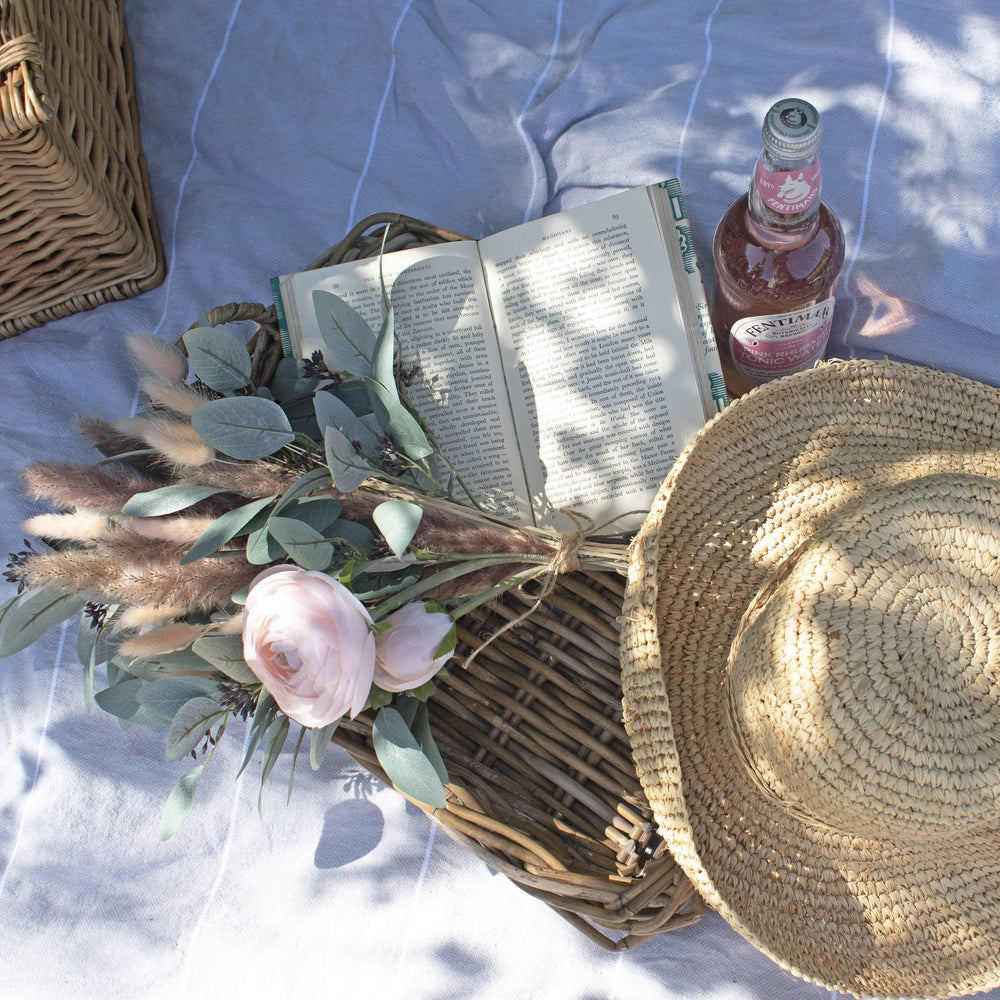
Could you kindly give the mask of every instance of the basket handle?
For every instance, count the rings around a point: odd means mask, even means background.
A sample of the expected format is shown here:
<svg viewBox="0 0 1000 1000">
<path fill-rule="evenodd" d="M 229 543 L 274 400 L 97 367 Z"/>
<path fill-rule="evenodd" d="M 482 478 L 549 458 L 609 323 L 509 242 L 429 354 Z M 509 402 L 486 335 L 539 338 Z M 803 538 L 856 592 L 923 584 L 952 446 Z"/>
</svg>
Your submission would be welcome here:
<svg viewBox="0 0 1000 1000">
<path fill-rule="evenodd" d="M 462 235 L 398 213 L 377 213 L 360 220 L 347 235 L 307 266 L 306 271 L 377 254 L 384 246 L 387 252 L 412 246 L 465 240 Z M 231 322 L 248 321 L 256 323 L 259 328 L 248 344 L 251 355 L 251 371 L 255 384 L 268 384 L 282 356 L 281 338 L 275 307 L 256 303 L 230 303 L 215 307 L 205 315 L 209 325 L 216 326 Z"/>
</svg>

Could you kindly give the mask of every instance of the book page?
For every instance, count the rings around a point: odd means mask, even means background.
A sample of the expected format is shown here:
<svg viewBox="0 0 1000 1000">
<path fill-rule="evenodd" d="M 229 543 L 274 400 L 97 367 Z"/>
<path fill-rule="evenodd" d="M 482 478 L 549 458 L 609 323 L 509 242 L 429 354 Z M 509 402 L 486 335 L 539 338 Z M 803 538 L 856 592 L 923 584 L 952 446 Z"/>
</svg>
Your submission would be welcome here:
<svg viewBox="0 0 1000 1000">
<path fill-rule="evenodd" d="M 407 391 L 417 412 L 429 427 L 438 446 L 479 503 L 494 513 L 530 523 L 531 515 L 504 379 L 477 247 L 471 240 L 398 251 L 382 256 L 382 274 L 392 302 L 402 370 L 413 378 Z M 377 332 L 382 321 L 379 259 L 371 258 L 279 278 L 290 333 L 299 331 L 292 350 L 302 358 L 323 346 L 311 297 L 316 288 L 332 292 L 349 303 Z M 448 474 L 442 463 L 436 463 L 435 473 L 443 480 Z M 469 502 L 460 487 L 453 488 L 458 502 Z M 335 359 L 326 359 L 329 366 L 335 369 Z"/>
<path fill-rule="evenodd" d="M 638 512 L 615 523 L 613 531 L 637 528 L 680 450 L 706 420 L 700 385 L 704 376 L 694 359 L 678 298 L 689 293 L 685 280 L 676 284 L 647 190 L 639 188 L 506 231 L 479 241 L 505 366 L 517 376 L 511 382 L 511 401 L 529 485 L 539 521 L 565 528 L 568 523 L 555 512 L 564 507 L 585 513 L 600 524 L 629 512 Z"/>
</svg>

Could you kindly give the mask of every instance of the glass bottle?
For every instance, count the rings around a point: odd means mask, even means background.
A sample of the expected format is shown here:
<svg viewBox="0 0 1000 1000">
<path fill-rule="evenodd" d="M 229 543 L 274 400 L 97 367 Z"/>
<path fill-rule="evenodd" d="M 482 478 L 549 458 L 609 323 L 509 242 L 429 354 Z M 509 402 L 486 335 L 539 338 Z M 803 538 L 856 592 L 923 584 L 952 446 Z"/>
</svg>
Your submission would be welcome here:
<svg viewBox="0 0 1000 1000">
<path fill-rule="evenodd" d="M 768 110 L 762 130 L 763 145 L 747 193 L 728 207 L 716 231 L 713 249 L 716 278 L 713 320 L 730 396 L 739 396 L 753 386 L 813 365 L 825 352 L 832 323 L 835 287 L 844 260 L 844 236 L 838 218 L 820 198 L 821 178 L 819 151 L 820 115 L 807 101 L 792 98 L 779 101 Z"/>
</svg>

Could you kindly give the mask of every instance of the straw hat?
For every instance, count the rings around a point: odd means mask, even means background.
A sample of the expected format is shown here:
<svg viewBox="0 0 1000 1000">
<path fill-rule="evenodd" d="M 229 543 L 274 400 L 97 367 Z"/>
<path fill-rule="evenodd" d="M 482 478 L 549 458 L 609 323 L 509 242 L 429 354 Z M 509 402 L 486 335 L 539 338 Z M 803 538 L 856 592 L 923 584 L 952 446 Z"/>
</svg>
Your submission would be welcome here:
<svg viewBox="0 0 1000 1000">
<path fill-rule="evenodd" d="M 632 547 L 621 638 L 625 715 L 640 779 L 671 851 L 704 898 L 748 940 L 796 976 L 859 996 L 954 996 L 1000 986 L 1000 391 L 956 376 L 889 362 L 836 362 L 763 386 L 731 405 L 699 433 L 672 470 Z"/>
</svg>

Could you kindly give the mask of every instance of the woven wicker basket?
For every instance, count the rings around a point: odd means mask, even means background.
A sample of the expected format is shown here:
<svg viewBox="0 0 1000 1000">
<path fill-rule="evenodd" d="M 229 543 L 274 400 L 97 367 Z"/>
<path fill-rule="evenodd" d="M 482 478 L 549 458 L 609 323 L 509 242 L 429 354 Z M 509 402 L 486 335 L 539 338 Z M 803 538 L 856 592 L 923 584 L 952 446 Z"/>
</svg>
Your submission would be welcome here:
<svg viewBox="0 0 1000 1000">
<path fill-rule="evenodd" d="M 158 284 L 163 279 L 163 261 L 138 131 L 130 50 L 119 0 L 0 0 L 0 209 L 0 337 L 8 337 L 58 317 L 132 295 Z"/>
<path fill-rule="evenodd" d="M 448 805 L 430 813 L 444 830 L 514 882 L 548 904 L 602 946 L 620 951 L 662 932 L 689 925 L 700 918 L 704 905 L 661 841 L 636 774 L 623 724 L 618 635 L 625 580 L 617 575 L 579 572 L 563 575 L 539 608 L 481 649 L 467 668 L 461 665 L 470 652 L 537 602 L 531 592 L 511 591 L 493 605 L 476 610 L 459 623 L 459 647 L 448 674 L 429 703 L 432 730 L 449 773 Z M 377 215 L 364 220 L 345 239 L 309 266 L 319 267 L 378 253 L 388 224 L 387 250 L 462 238 L 453 233 L 399 215 Z M 257 379 L 266 379 L 281 356 L 280 339 L 273 307 L 231 303 L 207 314 L 211 325 L 251 319 L 260 328 L 250 344 Z M 371 737 L 371 717 L 342 722 L 333 739 L 367 769 L 388 783 L 378 764 Z"/>
</svg>

